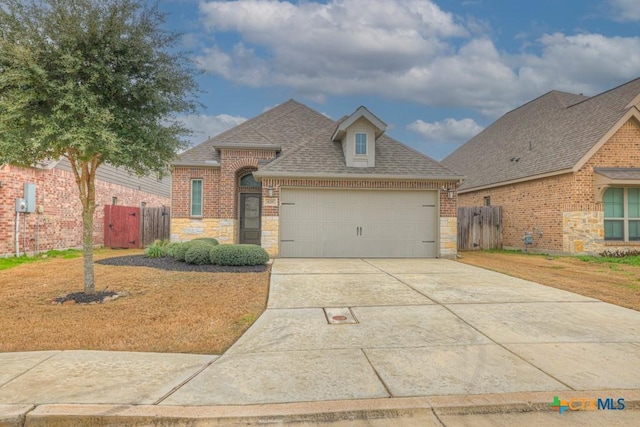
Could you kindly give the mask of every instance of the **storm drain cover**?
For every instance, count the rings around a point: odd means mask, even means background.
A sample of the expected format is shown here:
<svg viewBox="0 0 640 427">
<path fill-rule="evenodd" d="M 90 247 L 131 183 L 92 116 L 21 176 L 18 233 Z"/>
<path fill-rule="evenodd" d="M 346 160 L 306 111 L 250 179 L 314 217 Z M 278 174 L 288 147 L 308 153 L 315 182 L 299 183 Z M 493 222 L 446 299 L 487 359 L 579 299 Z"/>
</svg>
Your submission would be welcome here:
<svg viewBox="0 0 640 427">
<path fill-rule="evenodd" d="M 324 308 L 325 315 L 329 324 L 354 324 L 358 323 L 358 322 L 349 307 L 342 307 L 338 308 Z"/>
</svg>

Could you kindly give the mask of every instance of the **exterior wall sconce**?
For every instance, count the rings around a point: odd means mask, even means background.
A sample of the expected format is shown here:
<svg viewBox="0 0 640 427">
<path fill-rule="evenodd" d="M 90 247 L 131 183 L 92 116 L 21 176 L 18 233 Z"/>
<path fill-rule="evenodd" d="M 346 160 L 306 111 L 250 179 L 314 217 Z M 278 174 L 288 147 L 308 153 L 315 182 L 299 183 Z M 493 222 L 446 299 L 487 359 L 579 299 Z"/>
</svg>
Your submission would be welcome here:
<svg viewBox="0 0 640 427">
<path fill-rule="evenodd" d="M 267 187 L 268 198 L 269 197 L 273 197 L 274 191 L 273 187 L 271 186 Z"/>
<path fill-rule="evenodd" d="M 447 191 L 447 195 L 449 199 L 453 199 L 455 195 L 455 190 L 452 188 L 448 188 Z"/>
</svg>

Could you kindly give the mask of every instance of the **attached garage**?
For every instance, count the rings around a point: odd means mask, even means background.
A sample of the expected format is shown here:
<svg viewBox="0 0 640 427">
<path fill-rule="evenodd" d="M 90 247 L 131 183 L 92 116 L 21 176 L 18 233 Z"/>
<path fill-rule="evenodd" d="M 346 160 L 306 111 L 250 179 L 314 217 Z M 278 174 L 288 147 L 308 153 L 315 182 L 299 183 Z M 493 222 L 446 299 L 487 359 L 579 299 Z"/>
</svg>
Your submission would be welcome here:
<svg viewBox="0 0 640 427">
<path fill-rule="evenodd" d="M 434 257 L 438 256 L 438 229 L 439 225 L 438 192 L 434 190 L 368 190 L 291 188 L 281 187 L 280 196 L 279 241 L 280 257 Z"/>
</svg>

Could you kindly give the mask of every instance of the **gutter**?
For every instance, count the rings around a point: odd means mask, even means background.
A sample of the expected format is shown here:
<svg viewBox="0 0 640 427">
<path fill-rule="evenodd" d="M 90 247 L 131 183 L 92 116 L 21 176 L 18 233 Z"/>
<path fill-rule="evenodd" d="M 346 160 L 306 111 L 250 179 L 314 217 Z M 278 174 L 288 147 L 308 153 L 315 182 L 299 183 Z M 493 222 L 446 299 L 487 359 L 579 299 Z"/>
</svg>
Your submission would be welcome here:
<svg viewBox="0 0 640 427">
<path fill-rule="evenodd" d="M 460 181 L 465 177 L 457 175 L 435 175 L 431 176 L 419 175 L 404 175 L 386 174 L 336 173 L 312 172 L 308 173 L 282 172 L 277 172 L 261 171 L 259 170 L 253 173 L 254 177 L 259 178 L 295 178 L 342 179 L 366 179 L 371 180 L 375 179 L 394 180 L 438 181 Z"/>
<path fill-rule="evenodd" d="M 568 168 L 557 171 L 536 175 L 529 176 L 516 179 L 474 187 L 462 189 L 458 189 L 458 194 L 462 194 L 499 187 L 539 179 L 540 179 L 574 172 L 572 168 Z"/>
<path fill-rule="evenodd" d="M 207 160 L 205 161 L 176 161 L 171 163 L 172 168 L 173 167 L 186 167 L 190 166 L 197 167 L 220 167 L 220 163 L 218 161 L 212 160 Z"/>
</svg>

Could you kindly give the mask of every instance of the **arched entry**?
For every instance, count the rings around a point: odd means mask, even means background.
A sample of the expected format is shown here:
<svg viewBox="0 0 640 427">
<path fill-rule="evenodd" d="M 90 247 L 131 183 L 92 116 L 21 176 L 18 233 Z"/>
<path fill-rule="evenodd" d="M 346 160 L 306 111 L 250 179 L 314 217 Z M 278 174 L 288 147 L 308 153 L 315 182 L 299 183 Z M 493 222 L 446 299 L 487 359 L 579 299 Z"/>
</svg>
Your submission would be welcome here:
<svg viewBox="0 0 640 427">
<path fill-rule="evenodd" d="M 250 171 L 242 174 L 239 178 L 239 243 L 244 244 L 255 244 L 260 245 L 261 227 L 261 184 L 257 182 Z"/>
</svg>

